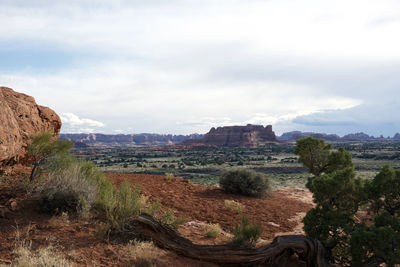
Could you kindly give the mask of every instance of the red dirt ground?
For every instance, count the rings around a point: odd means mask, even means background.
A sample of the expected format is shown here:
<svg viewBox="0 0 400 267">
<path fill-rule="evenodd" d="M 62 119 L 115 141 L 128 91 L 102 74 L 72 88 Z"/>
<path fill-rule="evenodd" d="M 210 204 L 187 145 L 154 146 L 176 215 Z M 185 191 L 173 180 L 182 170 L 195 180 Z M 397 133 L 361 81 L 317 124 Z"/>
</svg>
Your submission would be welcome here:
<svg viewBox="0 0 400 267">
<path fill-rule="evenodd" d="M 127 180 L 134 184 L 140 185 L 142 192 L 153 200 L 159 200 L 162 205 L 173 209 L 177 216 L 186 218 L 189 220 L 196 220 L 211 223 L 219 223 L 223 229 L 233 230 L 236 222 L 240 220 L 241 215 L 235 212 L 228 210 L 225 206 L 224 200 L 234 200 L 241 203 L 245 206 L 244 213 L 248 216 L 251 221 L 261 224 L 263 231 L 261 237 L 268 240 L 273 239 L 276 232 L 290 232 L 297 226 L 298 222 L 290 219 L 296 216 L 297 213 L 308 211 L 313 205 L 304 201 L 297 200 L 292 197 L 292 190 L 282 190 L 274 191 L 272 197 L 264 199 L 260 199 L 224 193 L 220 188 L 216 187 L 191 184 L 182 178 L 177 178 L 167 181 L 164 176 L 136 174 L 118 174 L 112 173 L 106 175 L 114 180 L 116 184 L 120 184 L 122 181 Z"/>
<path fill-rule="evenodd" d="M 301 190 L 287 190 L 275 191 L 273 197 L 263 200 L 227 194 L 216 187 L 210 187 L 190 184 L 178 177 L 168 181 L 163 176 L 130 174 L 107 174 L 116 184 L 120 184 L 124 179 L 140 185 L 144 194 L 149 196 L 153 200 L 159 200 L 163 206 L 173 209 L 177 216 L 186 218 L 190 221 L 195 221 L 214 223 L 219 223 L 225 231 L 232 230 L 235 221 L 240 220 L 240 215 L 226 209 L 224 199 L 235 200 L 245 205 L 245 212 L 253 221 L 261 224 L 263 228 L 262 239 L 272 239 L 277 232 L 292 232 L 298 225 L 298 221 L 290 220 L 300 212 L 306 212 L 311 206 L 309 199 L 309 193 Z M 18 205 L 15 211 L 6 212 L 5 217 L 0 216 L 0 263 L 10 263 L 13 258 L 12 251 L 17 241 L 15 234 L 17 229 L 21 235 L 21 239 L 31 241 L 33 249 L 50 244 L 77 266 L 133 266 L 133 260 L 126 252 L 125 246 L 106 242 L 96 237 L 95 232 L 95 223 L 90 220 L 79 220 L 71 218 L 67 220 L 58 219 L 55 225 L 50 223 L 53 217 L 37 212 L 36 202 L 30 200 L 24 190 L 20 188 L 21 181 L 15 177 L 11 180 L 6 177 L 0 177 L 0 208 L 9 205 L 10 199 L 14 199 Z M 178 228 L 182 234 L 196 243 L 207 244 L 215 244 L 225 242 L 226 235 L 215 239 L 204 238 L 204 228 L 187 224 Z M 214 265 L 181 257 L 170 251 L 163 251 L 156 266 L 216 266 Z M 306 201 L 294 199 L 306 195 Z"/>
</svg>

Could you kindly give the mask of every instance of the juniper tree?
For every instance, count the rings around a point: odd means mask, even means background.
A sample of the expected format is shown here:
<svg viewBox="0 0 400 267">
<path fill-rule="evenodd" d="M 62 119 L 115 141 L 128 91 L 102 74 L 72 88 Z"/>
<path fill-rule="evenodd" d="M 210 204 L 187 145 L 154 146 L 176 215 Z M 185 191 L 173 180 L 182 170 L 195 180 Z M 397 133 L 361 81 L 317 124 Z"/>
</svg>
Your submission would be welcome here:
<svg viewBox="0 0 400 267">
<path fill-rule="evenodd" d="M 324 140 L 309 137 L 298 140 L 295 152 L 299 156 L 299 160 L 315 176 L 309 179 L 306 186 L 313 194 L 313 200 L 316 205 L 308 212 L 303 220 L 306 234 L 321 241 L 332 255 L 331 259 L 344 265 L 359 266 L 380 266 L 383 262 L 388 266 L 393 266 L 400 263 L 400 171 L 396 171 L 385 165 L 380 172 L 370 181 L 364 181 L 356 177 L 350 153 L 342 148 L 332 152 L 332 147 L 325 144 Z M 359 216 L 361 211 L 368 211 L 367 216 Z"/>
<path fill-rule="evenodd" d="M 33 160 L 33 167 L 30 176 L 31 181 L 35 178 L 38 170 L 42 166 L 47 163 L 50 158 L 60 156 L 67 155 L 70 150 L 73 146 L 71 142 L 67 140 L 54 138 L 50 132 L 44 132 L 34 136 L 33 136 L 30 143 L 27 147 L 28 154 Z M 64 162 L 68 159 L 60 160 L 60 164 Z"/>
</svg>

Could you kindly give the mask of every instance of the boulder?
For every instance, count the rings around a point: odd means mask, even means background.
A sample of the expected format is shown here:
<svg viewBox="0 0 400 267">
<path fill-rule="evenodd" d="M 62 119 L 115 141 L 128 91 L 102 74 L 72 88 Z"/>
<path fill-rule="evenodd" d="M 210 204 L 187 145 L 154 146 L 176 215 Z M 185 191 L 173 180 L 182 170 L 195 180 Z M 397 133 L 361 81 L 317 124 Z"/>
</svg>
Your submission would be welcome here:
<svg viewBox="0 0 400 267">
<path fill-rule="evenodd" d="M 9 88 L 5 87 L 0 87 L 0 167 L 8 166 L 17 163 L 26 163 L 28 158 L 26 148 L 31 137 L 36 134 L 47 131 L 51 131 L 56 137 L 59 134 L 61 126 L 61 121 L 59 117 L 54 111 L 47 107 L 37 105 L 33 97 L 20 93 L 16 92 Z"/>
</svg>

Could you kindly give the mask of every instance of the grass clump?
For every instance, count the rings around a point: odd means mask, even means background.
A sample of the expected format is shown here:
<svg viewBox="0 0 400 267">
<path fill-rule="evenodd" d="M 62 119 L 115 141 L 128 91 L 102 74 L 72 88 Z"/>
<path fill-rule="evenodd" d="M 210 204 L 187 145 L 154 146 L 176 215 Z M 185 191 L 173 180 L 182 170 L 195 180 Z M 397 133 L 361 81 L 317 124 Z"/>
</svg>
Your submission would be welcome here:
<svg viewBox="0 0 400 267">
<path fill-rule="evenodd" d="M 141 197 L 140 189 L 136 187 L 132 188 L 130 183 L 128 181 L 124 181 L 120 186 L 119 191 L 115 190 L 111 196 L 110 196 L 104 204 L 107 220 L 111 227 L 119 231 L 123 231 L 126 224 L 134 217 L 138 215 L 143 212 L 145 208 L 147 203 L 145 198 Z"/>
<path fill-rule="evenodd" d="M 135 240 L 134 242 L 130 241 L 126 247 L 128 252 L 131 256 L 135 257 L 135 266 L 142 267 L 149 267 L 154 266 L 157 262 L 160 255 L 160 250 L 155 246 L 154 246 L 153 242 L 140 242 Z"/>
<path fill-rule="evenodd" d="M 39 196 L 40 207 L 42 211 L 53 214 L 61 214 L 62 212 L 75 213 L 80 213 L 84 211 L 88 211 L 92 205 L 96 201 L 98 189 L 94 183 L 88 179 L 84 172 L 84 168 L 78 164 L 72 164 L 66 168 L 54 171 L 49 173 L 47 179 L 43 184 L 39 185 L 36 190 Z"/>
<path fill-rule="evenodd" d="M 42 247 L 35 251 L 32 248 L 32 241 L 29 236 L 32 229 L 32 226 L 27 227 L 25 235 L 24 233 L 25 238 L 22 238 L 22 234 L 19 229 L 17 224 L 15 231 L 15 239 L 14 248 L 12 252 L 13 259 L 10 266 L 36 267 L 51 267 L 56 266 L 65 267 L 74 266 L 62 256 L 55 251 L 54 247 L 50 245 L 46 247 Z"/>
<path fill-rule="evenodd" d="M 219 185 L 225 192 L 230 193 L 243 195 L 248 196 L 261 198 L 266 197 L 270 194 L 271 188 L 268 178 L 263 174 L 248 170 L 242 169 L 232 170 L 226 171 L 222 173 L 219 179 Z"/>
<path fill-rule="evenodd" d="M 71 267 L 74 266 L 61 255 L 56 253 L 51 246 L 38 249 L 36 252 L 31 250 L 30 246 L 18 246 L 13 250 L 13 254 L 16 256 L 11 265 L 12 266 L 35 267 L 51 267 L 55 266 L 66 267 Z"/>
<path fill-rule="evenodd" d="M 187 222 L 187 219 L 185 218 L 179 217 L 175 217 L 174 212 L 169 208 L 167 208 L 163 214 L 161 216 L 160 220 L 162 223 L 171 225 L 175 227 L 176 228 L 183 224 Z"/>
<path fill-rule="evenodd" d="M 165 176 L 166 181 L 170 181 L 175 178 L 173 174 L 171 173 L 166 173 Z"/>
<path fill-rule="evenodd" d="M 260 236 L 261 235 L 262 229 L 260 225 L 249 222 L 249 221 L 247 217 L 243 216 L 240 222 L 235 224 L 235 228 L 233 233 L 234 235 L 232 242 L 237 245 L 243 246 L 243 245 L 247 246 L 251 246 L 255 244 Z"/>
<path fill-rule="evenodd" d="M 222 232 L 222 231 L 221 227 L 217 224 L 210 224 L 205 234 L 206 237 L 211 238 L 217 238 Z"/>
<path fill-rule="evenodd" d="M 224 202 L 225 206 L 228 210 L 237 212 L 238 213 L 242 213 L 244 209 L 244 205 L 239 202 L 238 202 L 234 200 L 225 200 Z"/>
</svg>

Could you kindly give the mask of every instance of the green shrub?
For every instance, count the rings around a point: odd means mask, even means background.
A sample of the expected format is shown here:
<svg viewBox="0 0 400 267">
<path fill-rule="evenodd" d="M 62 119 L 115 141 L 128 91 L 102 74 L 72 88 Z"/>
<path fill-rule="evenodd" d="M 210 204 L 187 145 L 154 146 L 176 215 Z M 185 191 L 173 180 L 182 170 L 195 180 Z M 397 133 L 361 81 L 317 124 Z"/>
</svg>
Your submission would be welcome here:
<svg viewBox="0 0 400 267">
<path fill-rule="evenodd" d="M 397 266 L 400 262 L 400 172 L 386 166 L 371 180 L 362 180 L 356 176 L 350 154 L 342 148 L 332 152 L 330 146 L 325 145 L 324 141 L 311 138 L 304 138 L 297 141 L 296 151 L 300 153 L 300 160 L 315 176 L 308 180 L 307 187 L 313 194 L 313 200 L 316 206 L 308 211 L 303 221 L 306 234 L 321 241 L 331 256 L 332 262 L 339 263 L 344 266 Z M 368 211 L 367 216 L 359 216 L 361 212 Z"/>
<path fill-rule="evenodd" d="M 40 207 L 44 212 L 60 214 L 63 212 L 76 213 L 89 210 L 91 206 L 96 200 L 98 190 L 96 185 L 85 176 L 84 170 L 79 164 L 74 164 L 65 169 L 58 170 L 53 172 L 50 172 L 47 180 L 36 189 L 39 196 Z"/>
<path fill-rule="evenodd" d="M 44 132 L 37 135 L 31 137 L 31 141 L 28 145 L 27 148 L 28 155 L 33 159 L 33 167 L 31 171 L 30 178 L 31 181 L 35 179 L 38 173 L 48 162 L 48 161 L 54 157 L 61 157 L 69 153 L 70 149 L 73 147 L 73 143 L 67 140 L 60 139 L 54 138 L 52 132 Z"/>
<path fill-rule="evenodd" d="M 137 188 L 132 189 L 131 185 L 128 181 L 124 181 L 121 185 L 119 191 L 118 191 L 113 188 L 109 188 L 105 196 L 104 200 L 102 204 L 104 209 L 106 213 L 107 222 L 113 230 L 118 232 L 123 231 L 127 223 L 135 216 L 139 215 L 144 208 L 144 205 L 142 201 L 140 201 L 140 190 Z"/>
<path fill-rule="evenodd" d="M 210 238 L 214 238 L 218 237 L 221 233 L 222 231 L 221 227 L 217 224 L 210 224 L 205 234 L 206 237 Z"/>
<path fill-rule="evenodd" d="M 183 224 L 187 222 L 187 219 L 185 218 L 180 217 L 176 218 L 172 209 L 168 208 L 162 213 L 160 220 L 162 223 L 171 225 L 175 227 L 176 228 Z"/>
<path fill-rule="evenodd" d="M 220 187 L 226 192 L 248 196 L 257 197 L 265 197 L 269 195 L 271 190 L 269 181 L 267 177 L 263 174 L 248 170 L 242 169 L 238 169 L 236 170 L 231 170 L 223 172 L 220 177 L 219 182 Z"/>
<path fill-rule="evenodd" d="M 247 217 L 243 216 L 241 219 L 240 223 L 236 223 L 234 231 L 234 236 L 232 242 L 235 243 L 233 244 L 250 246 L 255 244 L 260 236 L 262 231 L 262 229 L 260 225 L 252 223 L 250 223 Z"/>
<path fill-rule="evenodd" d="M 186 218 L 182 217 L 179 217 L 175 218 L 173 222 L 170 224 L 173 226 L 176 228 L 177 228 L 181 225 L 186 223 L 188 220 Z"/>
</svg>

